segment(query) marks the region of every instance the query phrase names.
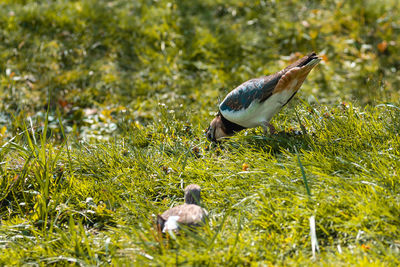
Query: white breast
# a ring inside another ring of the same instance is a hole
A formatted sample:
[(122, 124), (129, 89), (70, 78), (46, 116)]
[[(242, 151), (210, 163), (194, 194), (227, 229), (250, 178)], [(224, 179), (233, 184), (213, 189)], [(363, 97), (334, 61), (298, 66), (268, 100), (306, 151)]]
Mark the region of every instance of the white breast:
[(270, 96), (269, 98), (262, 103), (255, 101), (251, 104), (248, 108), (237, 111), (221, 111), (222, 115), (227, 119), (244, 127), (249, 128), (260, 126), (265, 123), (270, 121), (273, 116), (279, 111), (292, 95), (293, 95), (294, 91), (290, 90), (284, 90)]
[(166, 233), (164, 232), (175, 230), (179, 228), (178, 223), (177, 223), (180, 217), (178, 216), (170, 216), (167, 221), (166, 221), (164, 225), (164, 230), (163, 228), (162, 232)]

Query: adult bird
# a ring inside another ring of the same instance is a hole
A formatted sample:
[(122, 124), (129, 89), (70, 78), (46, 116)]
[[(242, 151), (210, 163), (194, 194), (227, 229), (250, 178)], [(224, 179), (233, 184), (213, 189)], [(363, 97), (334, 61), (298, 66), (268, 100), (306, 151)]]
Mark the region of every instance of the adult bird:
[(164, 233), (167, 232), (174, 232), (178, 231), (181, 225), (185, 225), (189, 227), (199, 226), (204, 223), (208, 212), (199, 206), (201, 198), (200, 194), (201, 190), (200, 186), (196, 184), (191, 184), (186, 187), (184, 196), (185, 200), (184, 204), (174, 207), (166, 211), (162, 214), (157, 216), (157, 225), (158, 229)]
[(271, 134), (276, 132), (274, 127), (269, 122), (273, 116), (294, 97), (309, 73), (322, 59), (314, 53), (310, 53), (284, 69), (276, 73), (271, 75), (249, 80), (238, 86), (227, 95), (220, 105), (218, 113), (211, 123), (206, 132), (207, 139), (214, 142), (218, 141), (222, 138), (234, 135), (235, 133), (247, 128), (251, 128), (261, 126), (266, 133), (268, 128)]

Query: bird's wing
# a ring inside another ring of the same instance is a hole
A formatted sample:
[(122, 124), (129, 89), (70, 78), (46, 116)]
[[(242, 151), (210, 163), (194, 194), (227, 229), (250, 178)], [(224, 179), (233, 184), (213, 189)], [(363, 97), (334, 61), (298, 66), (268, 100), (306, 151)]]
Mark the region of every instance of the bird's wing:
[(313, 67), (321, 60), (315, 53), (311, 53), (308, 55), (303, 57), (277, 73), (267, 76), (250, 80), (240, 85), (228, 94), (220, 105), (220, 111), (225, 117), (226, 112), (237, 111), (248, 108), (253, 101), (263, 102), (273, 94), (288, 88), (288, 84), (295, 79), (300, 79), (299, 87)]
[(202, 221), (203, 221), (206, 215), (204, 211), (200, 206), (193, 204), (183, 204), (178, 206), (177, 206), (170, 209), (164, 212), (160, 217), (166, 221), (168, 221), (172, 216), (176, 216), (175, 220), (179, 223), (184, 224), (190, 225), (193, 224), (198, 224)]
[(167, 221), (170, 216), (174, 216), (179, 214), (180, 208), (183, 205), (177, 205), (179, 206), (176, 206), (167, 210), (163, 213), (160, 215), (159, 216), (166, 221)]
[(263, 77), (250, 80), (245, 82), (236, 88), (228, 94), (220, 105), (220, 112), (229, 111), (237, 111), (248, 108), (253, 101), (263, 102), (270, 97), (282, 74), (279, 71), (278, 73), (271, 75)]
[(193, 204), (186, 204), (185, 206), (185, 210), (181, 215), (178, 221), (180, 223), (187, 225), (198, 225), (204, 222), (205, 216), (206, 215), (204, 211), (200, 206)]
[(279, 81), (273, 91), (273, 95), (274, 94), (292, 87), (290, 85), (294, 80), (297, 85), (296, 87), (291, 89), (295, 92), (289, 100), (291, 99), (300, 87), (313, 67), (318, 64), (321, 59), (314, 53), (304, 57), (283, 70), (284, 74), (281, 77)]

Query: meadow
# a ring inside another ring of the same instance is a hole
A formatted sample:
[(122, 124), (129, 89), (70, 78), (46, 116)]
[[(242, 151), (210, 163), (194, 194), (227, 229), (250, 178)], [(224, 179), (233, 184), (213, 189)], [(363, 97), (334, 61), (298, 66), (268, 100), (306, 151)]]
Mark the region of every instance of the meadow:
[[(400, 265), (400, 100), (400, 13), (397, 0), (247, 1), (88, 0), (0, 0), (0, 265), (67, 265), (90, 266), (94, 265), (275, 266), (396, 266)], [(230, 90), (248, 79), (274, 73), (312, 50), (324, 58), (310, 74), (297, 95), (272, 121), (279, 133), (274, 135), (265, 134), (259, 128), (243, 131), (217, 145), (207, 141), (203, 133), (218, 110), (218, 104)], [(196, 232), (185, 231), (177, 236), (160, 236), (155, 229), (155, 215), (183, 202), (183, 188), (192, 182), (202, 186), (202, 206), (210, 212), (207, 223)], [(317, 245), (312, 246), (311, 236), (315, 233)]]

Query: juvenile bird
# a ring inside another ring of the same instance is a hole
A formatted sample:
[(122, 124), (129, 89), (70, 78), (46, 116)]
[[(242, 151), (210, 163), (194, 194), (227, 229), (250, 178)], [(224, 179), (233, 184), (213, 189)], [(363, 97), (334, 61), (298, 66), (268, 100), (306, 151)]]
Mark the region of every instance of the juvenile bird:
[(311, 53), (295, 62), (284, 69), (274, 74), (253, 79), (245, 82), (237, 87), (228, 94), (219, 106), (219, 112), (210, 124), (206, 132), (207, 140), (215, 142), (224, 137), (230, 136), (244, 129), (261, 126), (266, 133), (268, 128), (271, 134), (275, 132), (274, 126), (269, 123), (272, 117), (293, 98), (309, 73), (321, 60), (315, 53)]
[(207, 215), (207, 211), (200, 207), (199, 204), (201, 199), (200, 195), (201, 189), (199, 185), (195, 184), (190, 184), (185, 189), (185, 203), (181, 205), (172, 208), (166, 211), (162, 214), (157, 216), (157, 223), (158, 229), (164, 233), (179, 230), (180, 225), (185, 225), (191, 227), (200, 225), (205, 222), (205, 219)]

